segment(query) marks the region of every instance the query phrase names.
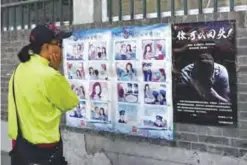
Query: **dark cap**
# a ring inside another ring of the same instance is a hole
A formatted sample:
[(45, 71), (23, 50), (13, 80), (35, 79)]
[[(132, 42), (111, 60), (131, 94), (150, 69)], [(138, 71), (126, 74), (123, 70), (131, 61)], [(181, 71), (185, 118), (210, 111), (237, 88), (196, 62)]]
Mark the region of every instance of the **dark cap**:
[(158, 115), (157, 114), (156, 119), (161, 121), (163, 118), (162, 116)]
[(46, 43), (50, 43), (54, 40), (62, 41), (62, 39), (69, 38), (72, 34), (72, 32), (65, 32), (60, 30), (53, 24), (40, 24), (42, 25), (37, 25), (31, 32), (29, 38), (30, 43), (35, 44), (42, 45)]
[(123, 115), (125, 115), (125, 111), (123, 110), (122, 110), (119, 112), (120, 116)]

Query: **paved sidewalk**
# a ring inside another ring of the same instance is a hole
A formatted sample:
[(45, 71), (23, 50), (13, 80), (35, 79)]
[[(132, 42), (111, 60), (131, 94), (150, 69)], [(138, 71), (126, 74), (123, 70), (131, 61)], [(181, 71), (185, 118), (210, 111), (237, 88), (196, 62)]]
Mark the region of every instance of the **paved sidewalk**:
[(1, 165), (10, 165), (10, 160), (9, 156), (7, 152), (1, 151)]

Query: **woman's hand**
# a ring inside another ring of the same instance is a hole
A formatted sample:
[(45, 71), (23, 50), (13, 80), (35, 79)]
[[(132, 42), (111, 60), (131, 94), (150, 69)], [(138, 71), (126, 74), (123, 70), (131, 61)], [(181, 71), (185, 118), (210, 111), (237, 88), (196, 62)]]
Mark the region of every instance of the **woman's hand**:
[(60, 64), (62, 60), (61, 55), (57, 54), (54, 54), (54, 53), (50, 55), (51, 64), (51, 68), (52, 67), (57, 70), (59, 69)]

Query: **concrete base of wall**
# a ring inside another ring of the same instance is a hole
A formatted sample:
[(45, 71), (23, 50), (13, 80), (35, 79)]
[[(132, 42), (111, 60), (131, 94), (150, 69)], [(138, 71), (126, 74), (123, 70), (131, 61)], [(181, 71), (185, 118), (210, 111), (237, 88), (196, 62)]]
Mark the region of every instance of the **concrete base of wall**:
[(239, 158), (227, 156), (210, 154), (211, 153), (202, 152), (194, 150), (189, 150), (180, 148), (170, 147), (152, 144), (149, 144), (145, 142), (137, 142), (120, 139), (114, 139), (93, 134), (85, 134), (73, 132), (67, 130), (63, 130), (64, 148), (66, 157), (71, 164), (72, 165), (82, 165), (87, 164), (94, 165), (246, 165), (247, 161), (246, 157)]
[[(196, 151), (179, 148), (157, 145), (153, 144), (149, 144), (145, 142), (137, 142), (120, 139), (114, 139), (97, 135), (77, 133), (72, 131), (67, 130), (63, 130), (62, 133), (64, 144), (64, 150), (65, 156), (68, 161), (70, 165), (247, 165), (247, 158), (245, 157), (239, 158), (227, 156), (210, 154), (205, 152)], [(11, 148), (11, 142), (7, 135), (7, 122), (1, 120), (2, 146), (1, 151), (2, 158), (1, 165), (9, 165), (10, 161), (7, 153)]]

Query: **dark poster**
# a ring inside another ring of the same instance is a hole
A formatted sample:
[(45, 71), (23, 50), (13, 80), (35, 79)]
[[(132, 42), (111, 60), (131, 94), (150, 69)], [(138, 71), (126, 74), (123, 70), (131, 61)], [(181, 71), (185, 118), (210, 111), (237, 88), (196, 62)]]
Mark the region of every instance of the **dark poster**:
[(173, 49), (173, 87), (175, 122), (190, 123), (206, 125), (218, 125), (237, 126), (237, 120), (236, 68), (235, 59), (236, 57), (236, 43), (235, 38), (236, 34), (235, 25), (235, 21), (228, 21), (201, 22), (193, 23), (173, 24), (173, 39), (172, 43)]

